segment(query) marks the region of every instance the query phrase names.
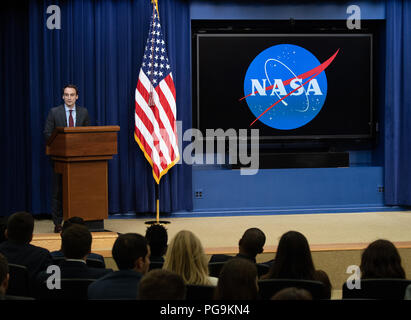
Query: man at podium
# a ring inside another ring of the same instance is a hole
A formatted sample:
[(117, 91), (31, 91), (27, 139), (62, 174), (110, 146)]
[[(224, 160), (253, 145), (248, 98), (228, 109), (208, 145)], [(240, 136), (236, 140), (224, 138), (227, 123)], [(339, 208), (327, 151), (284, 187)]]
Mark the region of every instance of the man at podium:
[[(83, 107), (76, 106), (76, 102), (78, 98), (78, 90), (76, 86), (70, 83), (63, 88), (63, 95), (64, 105), (60, 105), (51, 109), (48, 114), (44, 131), (44, 135), (47, 142), (56, 127), (66, 127), (89, 126), (89, 117), (87, 109)], [(51, 211), (53, 222), (55, 226), (54, 230), (55, 234), (61, 232), (61, 226), (63, 218), (62, 201), (62, 178), (61, 174), (55, 173), (53, 169), (52, 196)]]

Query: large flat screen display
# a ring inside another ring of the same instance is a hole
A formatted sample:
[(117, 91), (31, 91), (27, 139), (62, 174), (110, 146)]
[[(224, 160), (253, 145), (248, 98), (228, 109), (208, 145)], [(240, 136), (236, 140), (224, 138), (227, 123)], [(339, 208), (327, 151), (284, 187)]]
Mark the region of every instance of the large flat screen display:
[(193, 59), (194, 77), (194, 125), (203, 132), (207, 129), (259, 129), (260, 141), (271, 142), (286, 140), (309, 140), (368, 139), (372, 137), (374, 128), (373, 109), (373, 54), (373, 34), (196, 34), (193, 40), (195, 48)]

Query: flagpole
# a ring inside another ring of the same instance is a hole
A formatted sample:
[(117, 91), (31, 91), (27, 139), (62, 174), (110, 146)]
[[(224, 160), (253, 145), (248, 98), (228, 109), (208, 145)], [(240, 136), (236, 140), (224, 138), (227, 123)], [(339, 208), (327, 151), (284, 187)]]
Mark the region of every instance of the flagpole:
[[(157, 94), (155, 88), (159, 88), (161, 93), (163, 86), (171, 93), (171, 100), (161, 106), (161, 108), (167, 107), (168, 112), (176, 119), (175, 109), (171, 108), (175, 103), (175, 88), (165, 47), (165, 43), (161, 31), (161, 27), (159, 21), (158, 0), (150, 0), (153, 5), (152, 14), (152, 21), (150, 25), (143, 61), (136, 90), (136, 95), (142, 96), (138, 85), (145, 81), (149, 83), (148, 101), (142, 105), (136, 97), (136, 108), (135, 119), (138, 119), (139, 123), (143, 122), (143, 125), (154, 120), (152, 124), (152, 130), (147, 133), (152, 135), (152, 141), (154, 141), (154, 149), (148, 153), (145, 147), (146, 144), (153, 148), (153, 146), (146, 142), (146, 133), (139, 132), (140, 125), (135, 125), (135, 138), (140, 147), (143, 151), (146, 158), (153, 167), (153, 175), (155, 179), (156, 220), (144, 222), (147, 224), (166, 224), (170, 221), (160, 221), (160, 180), (163, 174), (169, 170), (178, 160), (178, 147), (169, 140), (171, 139), (164, 138), (160, 127), (157, 123), (159, 120), (158, 100), (162, 101)], [(167, 148), (177, 150), (174, 154), (174, 158), (171, 157), (172, 153), (164, 158), (167, 168), (163, 168), (163, 162), (155, 162), (152, 157), (153, 151), (158, 156), (163, 157), (160, 150), (163, 146), (158, 143), (163, 139), (168, 142), (165, 153), (168, 154)], [(148, 105), (148, 112), (152, 117), (142, 119), (139, 115), (143, 107), (147, 108)], [(143, 97), (148, 93), (144, 90)], [(146, 87), (143, 83), (142, 87)], [(167, 104), (172, 102), (170, 106)]]
[(158, 224), (169, 224), (170, 222), (171, 221), (160, 220), (160, 207), (159, 203), (160, 195), (160, 189), (159, 184), (155, 183), (155, 191), (156, 209), (156, 220), (154, 221), (146, 221), (145, 224), (151, 224), (149, 225)]

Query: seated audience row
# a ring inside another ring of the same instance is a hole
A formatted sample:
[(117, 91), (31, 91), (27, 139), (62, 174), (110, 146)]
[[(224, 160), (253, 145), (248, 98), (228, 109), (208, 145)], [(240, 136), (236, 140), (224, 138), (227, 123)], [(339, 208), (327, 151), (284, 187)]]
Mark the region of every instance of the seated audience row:
[[(208, 261), (200, 240), (193, 232), (186, 230), (179, 231), (168, 244), (167, 230), (162, 225), (153, 225), (147, 228), (145, 237), (136, 233), (120, 234), (112, 247), (112, 255), (119, 270), (114, 272), (110, 269), (89, 267), (86, 262), (91, 253), (92, 236), (81, 218), (73, 218), (65, 222), (61, 236), (61, 250), (51, 253), (46, 249), (30, 245), (33, 236), (34, 220), (31, 214), (24, 212), (17, 212), (8, 218), (6, 229), (4, 233), (6, 240), (0, 243), (0, 297), (5, 297), (9, 281), (8, 263), (26, 266), (29, 276), (29, 295), (37, 298), (50, 275), (45, 269), (54, 263), (52, 257), (63, 258), (59, 265), (62, 279), (90, 279), (94, 282), (88, 286), (88, 299), (152, 299), (156, 298), (173, 299), (185, 299), (187, 292), (187, 286), (205, 286), (214, 287), (214, 298), (221, 300), (251, 300), (259, 298), (259, 280), (280, 279), (307, 280), (323, 283), (321, 296), (330, 299), (332, 289), (330, 280), (326, 272), (315, 268), (308, 241), (304, 235), (296, 231), (288, 231), (281, 236), (274, 259), (267, 262), (268, 272), (260, 277), (257, 267), (256, 256), (263, 252), (266, 238), (263, 232), (257, 228), (247, 229), (239, 241), (239, 252), (236, 256), (214, 255)], [(406, 275), (397, 248), (390, 241), (380, 239), (369, 244), (362, 254), (360, 267), (362, 279), (405, 279)], [(288, 288), (271, 299), (283, 299), (287, 297), (295, 299), (313, 299), (312, 293), (296, 288)], [(218, 277), (209, 276), (208, 264), (219, 261), (224, 263)], [(159, 264), (160, 269), (150, 271), (150, 260)], [(405, 299), (411, 299), (411, 286), (406, 290)], [(97, 259), (102, 260), (103, 256), (93, 255)]]

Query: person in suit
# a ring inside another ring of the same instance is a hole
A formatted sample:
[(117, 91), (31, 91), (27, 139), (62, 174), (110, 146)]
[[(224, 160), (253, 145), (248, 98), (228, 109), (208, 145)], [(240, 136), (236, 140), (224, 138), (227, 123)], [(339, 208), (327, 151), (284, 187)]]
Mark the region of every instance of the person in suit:
[[(257, 254), (263, 253), (263, 248), (265, 244), (266, 237), (262, 230), (255, 228), (248, 228), (244, 233), (242, 237), (239, 241), (239, 253), (235, 257), (239, 258), (243, 258), (248, 260), (256, 264), (256, 258)], [(220, 254), (216, 254), (211, 256), (209, 263), (216, 262), (224, 262), (234, 257), (233, 256)]]
[(0, 244), (0, 251), (7, 259), (9, 263), (25, 266), (27, 267), (29, 275), (29, 283), (31, 290), (33, 287), (34, 281), (38, 273), (46, 269), (50, 265), (52, 264), (52, 260), (49, 250), (29, 244), (32, 241), (34, 225), (34, 218), (30, 213), (24, 212), (16, 212), (9, 217), (5, 233), (7, 240)]
[[(90, 123), (87, 108), (76, 106), (76, 102), (78, 99), (78, 88), (72, 84), (68, 84), (63, 89), (63, 95), (64, 105), (60, 105), (51, 109), (48, 114), (44, 130), (44, 136), (47, 142), (52, 134), (55, 128), (60, 127), (68, 127), (89, 126)], [(52, 198), (52, 204), (51, 206), (53, 222), (55, 226), (54, 232), (57, 233), (61, 232), (62, 214), (62, 179), (61, 174), (56, 174), (53, 169)]]
[[(92, 236), (89, 230), (85, 226), (74, 224), (65, 230), (61, 235), (62, 241), (62, 250), (66, 259), (59, 264), (61, 279), (98, 279), (113, 271), (112, 269), (94, 268), (86, 266), (86, 259), (91, 250), (92, 240)], [(41, 288), (50, 276), (50, 274), (43, 270), (37, 277), (37, 293), (41, 293)]]
[(149, 268), (150, 262), (150, 249), (145, 238), (142, 235), (134, 233), (126, 233), (118, 236), (112, 248), (112, 255), (119, 269), (119, 270), (107, 275), (91, 284), (88, 289), (88, 299), (112, 299), (133, 300), (137, 299), (138, 288), (140, 281)]
[[(66, 229), (74, 224), (85, 225), (84, 219), (80, 217), (72, 217), (65, 221), (64, 222), (62, 227), (62, 231), (63, 233)], [(99, 254), (94, 253), (90, 253), (87, 257), (87, 261), (86, 259), (87, 264), (89, 264), (90, 259), (100, 261), (101, 267), (105, 269), (105, 261), (103, 256)], [(62, 249), (50, 252), (54, 262), (58, 262), (64, 260), (65, 258)]]

